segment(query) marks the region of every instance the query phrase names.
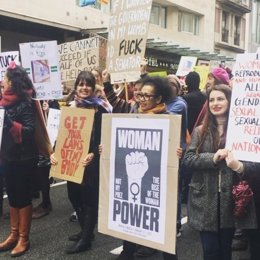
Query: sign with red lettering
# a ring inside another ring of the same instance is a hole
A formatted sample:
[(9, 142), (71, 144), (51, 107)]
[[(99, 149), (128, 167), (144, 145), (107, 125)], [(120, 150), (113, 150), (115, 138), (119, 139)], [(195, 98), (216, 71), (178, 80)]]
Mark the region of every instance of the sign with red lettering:
[(51, 170), (51, 176), (64, 180), (66, 180), (77, 183), (81, 183), (83, 178), (83, 174), (85, 169), (81, 163), (88, 153), (91, 133), (93, 124), (94, 116), (94, 109), (86, 109), (67, 107), (62, 107), (61, 111), (61, 115), (59, 127), (58, 136), (55, 149), (55, 157), (58, 161), (58, 165), (52, 165)]
[(146, 46), (146, 41), (148, 30), (152, 0), (145, 0), (141, 1), (111, 1), (111, 11), (108, 40), (107, 67), (111, 75), (111, 83), (129, 82), (136, 81), (140, 76), (140, 63), (144, 57)]
[(180, 139), (181, 117), (177, 115), (133, 115), (114, 114), (110, 115), (103, 115), (102, 124), (102, 151), (100, 165), (99, 220), (98, 226), (100, 232), (139, 244), (171, 253), (175, 253), (176, 237), (177, 199), (178, 183), (178, 170), (179, 162), (176, 151), (180, 143)]
[(233, 82), (232, 95), (230, 109), (226, 143), (226, 147), (234, 152), (236, 159), (256, 162), (260, 162), (260, 54), (254, 53), (250, 53), (246, 54), (238, 54), (233, 71), (234, 78)]

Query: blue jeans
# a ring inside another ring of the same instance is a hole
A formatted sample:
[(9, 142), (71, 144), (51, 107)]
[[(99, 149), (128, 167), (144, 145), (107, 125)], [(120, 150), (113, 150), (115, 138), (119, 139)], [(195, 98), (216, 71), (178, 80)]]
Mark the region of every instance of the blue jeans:
[(203, 249), (204, 258), (202, 259), (207, 260), (231, 260), (232, 258), (232, 241), (234, 233), (234, 229), (233, 228), (229, 228), (227, 229), (221, 229), (217, 232), (200, 231), (200, 235)]

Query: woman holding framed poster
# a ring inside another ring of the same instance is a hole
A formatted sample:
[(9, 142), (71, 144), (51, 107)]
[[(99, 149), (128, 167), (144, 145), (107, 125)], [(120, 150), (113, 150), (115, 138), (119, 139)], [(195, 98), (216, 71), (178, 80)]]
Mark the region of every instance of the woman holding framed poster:
[[(168, 84), (168, 80), (158, 77), (145, 77), (141, 83), (141, 88), (140, 92), (135, 93), (135, 98), (139, 105), (137, 113), (144, 114), (170, 114), (167, 112), (167, 108), (164, 102), (167, 100), (168, 94), (170, 88)], [(136, 249), (137, 244), (127, 241), (123, 241), (123, 250), (119, 256), (118, 256), (117, 260), (128, 260), (133, 259)], [(168, 260), (177, 260), (177, 255), (175, 255), (164, 252), (163, 255), (163, 259)], [(177, 156), (180, 158), (182, 154), (182, 150), (180, 147), (177, 151)]]

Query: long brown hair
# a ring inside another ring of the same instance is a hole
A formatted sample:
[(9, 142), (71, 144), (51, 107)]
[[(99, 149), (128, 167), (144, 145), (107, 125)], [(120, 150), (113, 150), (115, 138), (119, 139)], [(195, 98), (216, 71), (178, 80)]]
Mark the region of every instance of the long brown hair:
[(207, 91), (207, 110), (201, 127), (200, 128), (200, 139), (199, 143), (197, 147), (197, 152), (199, 153), (206, 138), (207, 134), (209, 134), (212, 138), (214, 151), (217, 151), (217, 149), (224, 148), (226, 140), (227, 125), (228, 121), (228, 120), (226, 120), (224, 127), (224, 131), (223, 136), (220, 137), (219, 135), (217, 122), (215, 116), (210, 112), (209, 105), (209, 100), (211, 92), (215, 90), (215, 91), (219, 91), (223, 93), (228, 101), (228, 108), (225, 115), (227, 119), (228, 119), (229, 109), (230, 109), (231, 93), (231, 89), (228, 85), (222, 84), (217, 84), (219, 85), (215, 85)]

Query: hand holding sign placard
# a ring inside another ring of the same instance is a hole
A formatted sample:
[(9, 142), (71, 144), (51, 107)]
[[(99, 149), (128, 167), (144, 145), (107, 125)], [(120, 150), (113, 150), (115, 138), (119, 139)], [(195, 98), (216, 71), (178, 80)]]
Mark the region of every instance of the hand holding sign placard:
[(51, 168), (51, 176), (55, 177), (60, 179), (67, 180), (78, 183), (82, 182), (85, 167), (84, 160), (86, 160), (88, 152), (90, 139), (94, 117), (94, 109), (85, 109), (66, 107), (62, 107), (57, 141), (55, 149), (55, 158), (50, 158), (53, 164)]

